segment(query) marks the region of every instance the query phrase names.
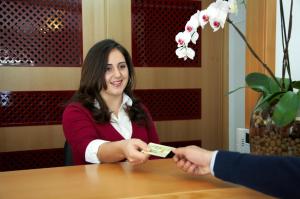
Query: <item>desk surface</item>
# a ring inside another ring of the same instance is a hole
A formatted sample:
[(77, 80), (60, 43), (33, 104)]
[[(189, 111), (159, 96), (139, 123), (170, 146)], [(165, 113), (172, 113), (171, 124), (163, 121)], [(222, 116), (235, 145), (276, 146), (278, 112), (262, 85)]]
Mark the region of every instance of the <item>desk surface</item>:
[(198, 198), (202, 197), (209, 198), (270, 198), (270, 197), (243, 187), (221, 181), (211, 176), (192, 176), (184, 173), (178, 169), (171, 159), (163, 159), (149, 161), (143, 165), (133, 166), (126, 162), (122, 163), (63, 167), (5, 172), (0, 172), (0, 198), (7, 199), (18, 198), (22, 199), (49, 198), (54, 199), (63, 198), (67, 199), (88, 198), (159, 198)]

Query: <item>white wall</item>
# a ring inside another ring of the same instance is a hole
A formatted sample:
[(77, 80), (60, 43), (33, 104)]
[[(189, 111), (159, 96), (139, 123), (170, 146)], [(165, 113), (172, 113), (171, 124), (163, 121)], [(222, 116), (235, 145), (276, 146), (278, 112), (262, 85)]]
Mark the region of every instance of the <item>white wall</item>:
[[(245, 86), (245, 44), (237, 33), (230, 24), (229, 26), (229, 90), (233, 90), (241, 86)], [(230, 95), (229, 96), (229, 150), (236, 151), (236, 128), (241, 128), (245, 127), (245, 113), (244, 109), (245, 105), (245, 91), (246, 90), (242, 89)], [(242, 32), (245, 32), (246, 22), (245, 20), (246, 18), (245, 8), (244, 5), (239, 5), (238, 15), (229, 15), (232, 20)]]
[[(292, 80), (300, 80), (300, 58), (299, 54), (300, 42), (300, 8), (300, 1), (298, 0), (294, 0), (293, 3), (294, 3), (293, 8), (293, 22), (291, 38), (289, 48), (290, 65), (291, 69), (292, 76)], [(281, 32), (280, 13), (280, 9), (279, 0), (277, 2), (277, 9), (276, 30), (276, 66), (275, 68), (276, 76), (281, 77), (282, 63), (283, 53), (281, 39)], [(290, 4), (291, 0), (284, 0), (283, 3), (284, 7), (286, 24), (288, 24), (288, 17), (290, 8)]]

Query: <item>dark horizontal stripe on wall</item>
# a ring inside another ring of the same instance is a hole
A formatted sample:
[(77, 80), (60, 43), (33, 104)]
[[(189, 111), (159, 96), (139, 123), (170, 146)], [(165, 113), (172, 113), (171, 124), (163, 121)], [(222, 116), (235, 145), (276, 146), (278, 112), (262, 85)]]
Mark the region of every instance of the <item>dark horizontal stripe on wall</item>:
[(0, 126), (15, 126), (38, 125), (48, 125), (57, 124), (61, 123), (62, 118), (62, 114), (65, 105), (74, 93), (74, 91), (18, 91), (16, 92), (0, 92), (1, 99), (0, 110)]
[(25, 151), (5, 152), (1, 152), (0, 155), (0, 171), (5, 171), (18, 170), (25, 169), (46, 168), (51, 167), (64, 166), (64, 149), (62, 148), (58, 148), (54, 149), (49, 149), (31, 150)]
[(195, 145), (201, 147), (202, 145), (202, 144), (201, 140), (188, 140), (184, 141), (180, 141), (166, 142), (164, 142), (160, 143), (167, 146), (175, 147), (175, 148), (179, 147), (183, 147), (191, 145)]
[[(63, 166), (65, 165), (65, 155), (64, 148), (56, 148), (54, 149), (50, 149), (30, 150), (24, 151), (4, 152), (0, 152), (0, 172), (3, 171), (21, 170), (28, 169), (45, 168)], [(174, 147), (181, 147), (189, 145), (194, 145), (201, 146), (201, 140), (190, 140), (188, 141), (161, 142), (162, 144)]]
[(136, 90), (135, 95), (141, 99), (142, 103), (146, 105), (155, 121), (180, 120), (201, 119), (201, 89), (153, 89), (149, 90), (148, 88), (144, 90)]
[[(47, 125), (60, 124), (62, 120), (62, 115), (65, 105), (74, 93), (74, 91), (17, 91), (13, 92), (3, 91), (0, 94), (1, 99), (0, 106), (0, 127), (13, 126), (40, 125)], [(135, 95), (146, 105), (155, 121), (179, 120), (200, 119), (201, 117), (201, 89), (145, 89), (143, 90), (135, 90)]]

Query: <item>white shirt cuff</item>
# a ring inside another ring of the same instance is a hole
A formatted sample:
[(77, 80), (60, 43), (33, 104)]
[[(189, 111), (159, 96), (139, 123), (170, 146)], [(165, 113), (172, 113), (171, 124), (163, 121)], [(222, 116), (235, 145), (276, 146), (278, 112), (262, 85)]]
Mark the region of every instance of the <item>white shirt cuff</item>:
[(88, 145), (85, 152), (85, 161), (91, 163), (99, 163), (97, 164), (101, 163), (100, 160), (99, 160), (97, 155), (99, 147), (104, 143), (108, 142), (108, 141), (97, 139), (92, 141), (88, 144)]
[(213, 151), (213, 152), (210, 164), (210, 171), (213, 176), (214, 176), (214, 171), (213, 170), (216, 157), (216, 156), (218, 152), (217, 150), (215, 151)]

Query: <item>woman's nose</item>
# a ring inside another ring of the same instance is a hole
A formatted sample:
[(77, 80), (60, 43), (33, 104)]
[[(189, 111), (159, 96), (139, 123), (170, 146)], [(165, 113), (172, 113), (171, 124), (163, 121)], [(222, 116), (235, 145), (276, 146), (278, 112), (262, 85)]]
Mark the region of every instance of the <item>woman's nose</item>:
[(114, 76), (118, 77), (121, 76), (121, 73), (119, 69), (117, 67), (114, 71)]

